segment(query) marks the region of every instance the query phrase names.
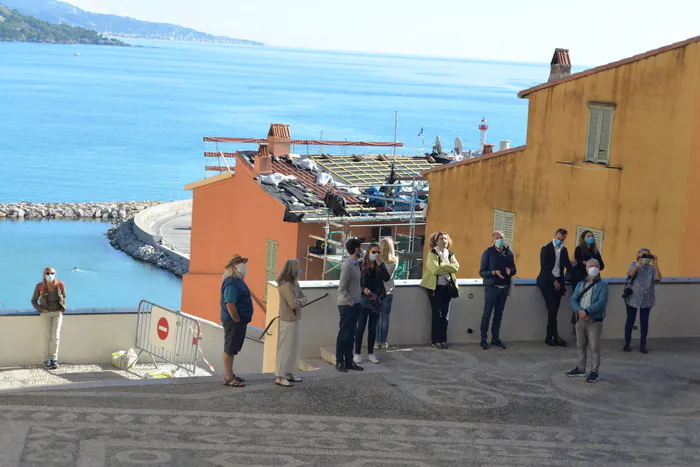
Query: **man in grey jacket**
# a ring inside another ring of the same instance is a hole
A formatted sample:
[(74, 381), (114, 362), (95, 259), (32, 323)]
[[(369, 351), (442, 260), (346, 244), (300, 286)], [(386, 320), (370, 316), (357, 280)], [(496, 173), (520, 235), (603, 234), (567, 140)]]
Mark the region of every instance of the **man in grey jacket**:
[(346, 246), (349, 256), (342, 266), (338, 288), (338, 298), (337, 302), (340, 318), (336, 349), (336, 370), (345, 373), (348, 369), (363, 371), (362, 367), (353, 362), (353, 351), (354, 337), (361, 308), (361, 274), (359, 261), (362, 256), (362, 242), (355, 237), (347, 241)]

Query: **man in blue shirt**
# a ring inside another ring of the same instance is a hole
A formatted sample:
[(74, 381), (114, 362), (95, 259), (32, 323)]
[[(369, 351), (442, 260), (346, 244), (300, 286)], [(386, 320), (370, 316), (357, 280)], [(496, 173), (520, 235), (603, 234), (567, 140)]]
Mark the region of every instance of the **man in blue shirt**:
[(244, 280), (247, 270), (248, 259), (234, 253), (230, 258), (225, 267), (221, 289), (221, 319), (224, 329), (224, 348), (223, 357), (225, 376), (224, 385), (234, 387), (244, 387), (243, 379), (233, 373), (234, 356), (241, 351), (246, 335), (247, 325), (251, 321), (253, 313), (253, 307), (251, 294)]

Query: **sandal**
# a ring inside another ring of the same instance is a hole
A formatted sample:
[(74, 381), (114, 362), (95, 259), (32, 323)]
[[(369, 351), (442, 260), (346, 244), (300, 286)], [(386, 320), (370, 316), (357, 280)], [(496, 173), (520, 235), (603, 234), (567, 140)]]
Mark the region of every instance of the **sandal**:
[(245, 382), (245, 379), (241, 377), (234, 375), (233, 377), (236, 381), (241, 382)]
[(240, 381), (235, 377), (234, 377), (230, 379), (224, 379), (223, 385), (225, 386), (232, 387), (245, 387), (245, 384)]
[(275, 379), (275, 384), (281, 386), (286, 387), (290, 387), (292, 386), (290, 382), (287, 379), (279, 377)]

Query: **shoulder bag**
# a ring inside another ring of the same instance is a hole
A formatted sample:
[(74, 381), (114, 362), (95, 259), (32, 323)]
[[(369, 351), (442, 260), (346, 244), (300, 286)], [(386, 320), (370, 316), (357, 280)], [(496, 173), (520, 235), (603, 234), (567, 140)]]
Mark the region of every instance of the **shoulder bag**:
[[(459, 296), (459, 291), (457, 286), (451, 274), (448, 274), (447, 284), (450, 297), (454, 299), (458, 298)], [(441, 255), (435, 253), (438, 258), (438, 265), (440, 265), (442, 261)]]
[(633, 293), (633, 289), (631, 287), (636, 277), (637, 273), (636, 273), (632, 276), (628, 277), (622, 296), (623, 300), (627, 300)]

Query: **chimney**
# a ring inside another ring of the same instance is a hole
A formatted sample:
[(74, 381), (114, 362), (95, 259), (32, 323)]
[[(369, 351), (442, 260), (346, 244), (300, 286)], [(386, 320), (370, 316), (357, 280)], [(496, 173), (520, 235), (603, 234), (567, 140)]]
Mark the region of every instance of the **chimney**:
[(571, 62), (568, 49), (556, 48), (551, 63), (550, 75), (548, 80), (549, 82), (558, 80), (571, 75)]
[(511, 140), (501, 140), (500, 143), (499, 151), (502, 151), (510, 149)]
[(493, 152), (494, 144), (484, 144), (483, 146), (483, 150), (482, 155), (486, 155), (494, 153)]
[(256, 175), (267, 175), (272, 174), (272, 165), (271, 167), (272, 160), (269, 154), (268, 149), (268, 143), (261, 143), (259, 146), (259, 151), (255, 158), (255, 171)]

